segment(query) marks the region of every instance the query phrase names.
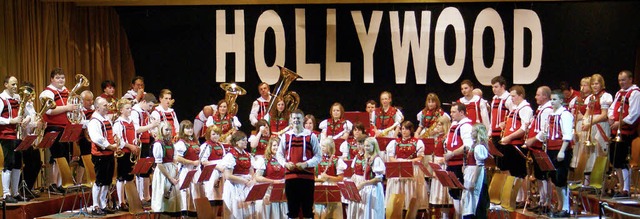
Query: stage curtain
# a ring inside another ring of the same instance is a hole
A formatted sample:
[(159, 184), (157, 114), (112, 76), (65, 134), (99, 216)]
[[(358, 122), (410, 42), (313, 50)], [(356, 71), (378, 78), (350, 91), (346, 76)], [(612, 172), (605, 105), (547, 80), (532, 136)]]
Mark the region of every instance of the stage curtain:
[[(112, 80), (116, 82), (116, 94), (119, 98), (130, 86), (130, 81), (135, 73), (133, 62), (125, 32), (120, 26), (118, 15), (113, 7), (79, 7), (72, 3), (60, 3), (44, 2), (37, 0), (1, 0), (0, 5), (0, 75), (3, 79), (7, 75), (16, 76), (19, 82), (28, 81), (34, 84), (38, 94), (50, 83), (49, 74), (56, 67), (62, 68), (66, 74), (66, 85), (69, 90), (76, 84), (75, 75), (80, 73), (86, 76), (90, 82), (89, 88), (96, 96), (102, 93), (100, 85), (103, 80)], [(39, 107), (39, 101), (35, 101)]]

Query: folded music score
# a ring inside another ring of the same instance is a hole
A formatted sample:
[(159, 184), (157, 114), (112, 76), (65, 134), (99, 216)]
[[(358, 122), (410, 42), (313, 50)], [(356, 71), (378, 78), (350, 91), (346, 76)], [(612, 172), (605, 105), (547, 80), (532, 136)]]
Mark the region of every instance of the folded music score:
[(216, 164), (212, 164), (201, 167), (203, 168), (196, 182), (198, 183), (202, 183), (206, 181), (209, 181), (214, 170), (215, 170)]
[(463, 189), (464, 187), (462, 184), (453, 172), (443, 170), (438, 164), (432, 163), (430, 161), (429, 165), (434, 171), (435, 177), (443, 186), (452, 189)]
[(249, 192), (245, 200), (245, 202), (250, 202), (254, 201), (261, 200), (263, 199), (268, 189), (271, 184), (269, 183), (260, 183), (253, 185), (253, 186)]
[(341, 202), (341, 195), (339, 187), (336, 185), (316, 185), (314, 191), (314, 203), (319, 204), (323, 204)]
[(286, 202), (287, 200), (285, 193), (285, 184), (283, 183), (273, 183), (272, 186), (270, 196), (270, 201), (273, 202)]
[(180, 185), (181, 185), (179, 189), (180, 190), (186, 189), (189, 188), (190, 184), (191, 183), (196, 172), (196, 170), (191, 170), (186, 174), (185, 178)]

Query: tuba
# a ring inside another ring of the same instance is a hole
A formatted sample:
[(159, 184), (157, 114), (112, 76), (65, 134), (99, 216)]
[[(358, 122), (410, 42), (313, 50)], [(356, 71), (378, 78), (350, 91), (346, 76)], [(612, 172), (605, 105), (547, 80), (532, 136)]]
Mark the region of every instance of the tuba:
[(227, 104), (228, 110), (227, 109), (227, 114), (232, 115), (236, 115), (236, 114), (238, 110), (238, 106), (236, 102), (237, 97), (241, 95), (245, 95), (246, 94), (246, 90), (239, 86), (234, 83), (223, 83), (219, 86), (225, 91), (225, 97), (224, 99)]
[(41, 142), (44, 135), (44, 130), (46, 127), (46, 121), (44, 121), (42, 116), (47, 110), (56, 108), (56, 104), (54, 100), (50, 98), (45, 97), (39, 98), (42, 105), (40, 109), (41, 110), (36, 113), (36, 121), (40, 121), (43, 123), (40, 125), (36, 126), (36, 127), (33, 134), (37, 136), (37, 138), (34, 144), (34, 147)]
[[(19, 94), (21, 101), (19, 105), (18, 113), (17, 116), (20, 117), (24, 117), (25, 111), (25, 107), (27, 102), (33, 101), (34, 97), (33, 92), (33, 88), (29, 86), (23, 86), (19, 88)], [(17, 124), (16, 133), (17, 131), (17, 139), (22, 139), (23, 137), (23, 132), (22, 128), (23, 128), (22, 124)]]
[(71, 124), (79, 124), (84, 118), (84, 114), (81, 109), (83, 104), (82, 98), (76, 93), (81, 87), (88, 87), (89, 83), (88, 79), (82, 74), (76, 74), (75, 78), (77, 82), (70, 92), (67, 104), (75, 105), (77, 106), (75, 110), (67, 112), (67, 118)]
[(274, 104), (277, 97), (281, 97), (284, 101), (285, 105), (285, 111), (291, 112), (295, 110), (298, 106), (300, 102), (300, 98), (298, 94), (294, 91), (287, 91), (291, 83), (297, 79), (302, 77), (296, 73), (282, 66), (278, 66), (280, 69), (280, 74), (279, 78), (274, 87), (274, 92), (271, 93), (272, 98), (271, 99), (267, 113), (267, 114), (276, 108), (277, 104)]

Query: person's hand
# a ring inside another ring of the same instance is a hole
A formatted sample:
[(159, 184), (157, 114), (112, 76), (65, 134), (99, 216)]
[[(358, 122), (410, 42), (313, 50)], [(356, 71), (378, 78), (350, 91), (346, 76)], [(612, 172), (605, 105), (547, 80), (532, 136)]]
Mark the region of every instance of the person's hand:
[(300, 169), (301, 170), (305, 169), (306, 167), (307, 169), (307, 163), (305, 162), (299, 162), (295, 164), (296, 168)]
[(138, 151), (139, 151), (138, 148), (138, 147), (130, 145), (127, 145), (132, 154), (137, 155)]
[(557, 161), (559, 161), (559, 162), (564, 160), (565, 156), (565, 155), (564, 151), (560, 151), (557, 156)]
[(357, 190), (361, 190), (364, 186), (364, 183), (360, 182), (362, 183), (358, 183), (357, 187), (356, 185), (357, 189)]
[(169, 178), (170, 182), (174, 185), (177, 185), (178, 183), (178, 179), (173, 178)]
[(531, 138), (530, 139), (526, 139), (525, 142), (525, 143), (522, 147), (524, 148), (531, 147), (533, 144), (535, 140), (536, 139)]
[(270, 205), (271, 201), (270, 203), (270, 197), (269, 195), (265, 195), (263, 199), (263, 204), (266, 205)]
[(444, 154), (444, 158), (446, 162), (447, 161), (453, 157), (453, 153), (451, 152), (446, 152), (448, 153)]
[(499, 125), (500, 128), (503, 129), (505, 128), (505, 122), (500, 122)]
[(325, 173), (322, 173), (319, 178), (320, 178), (324, 181), (322, 182), (325, 182), (329, 180), (329, 175)]
[(292, 170), (297, 166), (292, 162), (288, 162), (285, 164), (285, 168), (286, 168), (291, 171)]
[(611, 126), (611, 130), (617, 130), (620, 124), (620, 122), (618, 121), (616, 121), (612, 123)]
[(192, 161), (192, 165), (195, 166), (201, 165), (200, 164), (200, 160), (194, 160), (196, 161)]
[(251, 187), (256, 183), (255, 179), (252, 178), (252, 179), (246, 181), (245, 184), (246, 187)]
[(17, 124), (22, 122), (22, 117), (20, 116), (16, 117), (15, 117), (11, 119), (10, 119), (9, 123), (12, 124)]
[(511, 138), (509, 136), (511, 135), (507, 136), (506, 136), (501, 139), (499, 143), (503, 145), (507, 145), (510, 141), (511, 143)]

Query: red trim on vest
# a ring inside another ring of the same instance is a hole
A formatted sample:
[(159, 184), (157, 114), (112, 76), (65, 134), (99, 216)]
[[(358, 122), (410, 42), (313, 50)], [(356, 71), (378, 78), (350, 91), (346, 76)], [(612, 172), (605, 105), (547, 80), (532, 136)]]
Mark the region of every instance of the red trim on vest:
[(397, 112), (396, 108), (392, 106), (391, 105), (387, 111), (388, 112), (383, 112), (383, 111), (382, 107), (378, 108), (375, 109), (375, 127), (380, 130), (386, 129), (387, 128), (391, 126), (395, 123), (394, 118)]
[[(466, 124), (472, 124), (472, 122), (468, 122), (461, 123), (455, 124), (457, 125), (452, 125), (449, 131), (449, 133), (447, 137), (447, 142), (446, 147), (447, 151), (451, 151), (452, 152), (459, 148), (463, 146), (463, 142), (460, 134), (460, 130), (458, 127), (463, 125)], [(463, 161), (463, 155), (457, 155), (452, 157), (447, 161), (447, 165), (451, 166), (462, 165)], [(456, 143), (454, 146), (453, 138), (454, 134), (456, 137)]]
[[(529, 126), (529, 129), (527, 134), (527, 138), (535, 138), (537, 134), (537, 133), (541, 131), (542, 126), (539, 121), (543, 111), (547, 109), (552, 109), (551, 105), (541, 109), (538, 108), (535, 112), (535, 116), (533, 118), (532, 122)], [(539, 150), (542, 150), (542, 142), (536, 141), (531, 145), (531, 148)]]
[[(613, 113), (614, 121), (620, 121), (619, 114), (620, 114), (619, 109), (624, 95), (624, 106), (622, 114), (622, 118), (628, 116), (629, 106), (629, 99), (631, 95), (634, 91), (636, 92), (640, 92), (640, 89), (636, 88), (627, 91), (620, 91), (616, 93), (616, 101), (614, 107)], [(622, 135), (633, 135), (636, 131), (640, 119), (636, 119), (636, 121), (631, 125), (625, 124), (627, 123), (622, 122), (620, 129)], [(617, 135), (617, 129), (611, 129), (613, 135)]]
[[(47, 115), (46, 113), (42, 115), (44, 120), (45, 121), (46, 121), (48, 126), (59, 126), (63, 127), (70, 123), (67, 117), (66, 113), (62, 113), (55, 115)], [(54, 93), (54, 100), (56, 104), (56, 106), (64, 106), (66, 105), (68, 100), (69, 94), (67, 89), (64, 89), (61, 93), (56, 90), (46, 87), (45, 90), (48, 90)]]
[(342, 118), (337, 121), (337, 122), (330, 118), (331, 119), (327, 119), (327, 133), (325, 133), (329, 136), (334, 136), (338, 134), (344, 130), (344, 125), (346, 122), (346, 120)]
[(374, 178), (375, 178), (375, 174), (372, 169), (372, 166), (375, 161), (375, 159), (379, 156), (377, 155), (376, 155), (372, 157), (371, 162), (366, 165), (364, 173), (365, 179), (366, 180), (370, 180)]
[(326, 171), (326, 174), (330, 176), (337, 176), (337, 172), (336, 165), (338, 161), (339, 157), (323, 155), (322, 159), (315, 169), (315, 173), (317, 177), (318, 176), (322, 173)]
[(505, 106), (507, 98), (504, 99), (498, 98), (492, 100), (491, 108), (491, 136), (500, 136), (502, 129), (500, 129), (499, 125), (501, 122), (505, 122), (505, 115), (509, 114), (509, 109)]
[[(303, 154), (304, 152), (308, 160), (314, 156), (313, 151), (313, 147), (311, 144), (311, 135), (303, 136), (294, 136), (291, 134), (285, 134), (285, 144), (284, 153), (286, 161), (294, 163), (303, 162), (307, 162), (303, 158)], [(313, 171), (314, 173), (314, 167), (307, 167), (304, 171), (295, 169), (291, 171), (287, 170), (286, 175), (286, 179), (300, 178), (305, 179), (309, 179), (313, 180), (314, 178)], [(305, 151), (303, 151), (303, 140), (306, 144)], [(291, 140), (291, 147), (288, 146), (288, 144)]]
[(170, 163), (174, 161), (174, 151), (173, 142), (171, 142), (159, 141), (158, 139), (157, 143), (160, 143), (163, 149), (163, 154), (162, 163)]
[[(8, 99), (8, 100), (1, 97), (0, 98), (2, 102), (3, 100), (4, 107), (0, 115), (3, 118), (9, 119), (14, 118), (18, 116), (19, 104), (18, 100), (14, 99)], [(0, 139), (6, 139), (13, 140), (17, 139), (17, 134), (16, 130), (17, 128), (17, 124), (8, 124), (4, 125), (0, 125)], [(11, 108), (11, 118), (10, 116), (9, 107)]]
[(263, 119), (266, 114), (267, 111), (269, 106), (269, 101), (264, 102), (258, 101), (258, 106), (259, 106), (257, 114), (257, 120), (259, 120)]
[[(101, 122), (102, 129), (102, 133), (103, 137), (105, 137), (109, 143), (110, 144), (114, 144), (115, 142), (113, 136), (112, 125), (110, 121), (109, 120), (99, 121), (97, 118), (92, 118), (100, 122)], [(92, 141), (91, 153), (92, 155), (97, 156), (102, 156), (113, 155), (113, 151), (111, 150), (106, 149), (104, 150), (94, 143)]]
[(232, 148), (230, 151), (234, 158), (236, 163), (233, 170), (233, 174), (236, 175), (245, 175), (249, 174), (251, 165), (251, 159), (250, 154), (243, 151), (242, 153), (237, 150)]

